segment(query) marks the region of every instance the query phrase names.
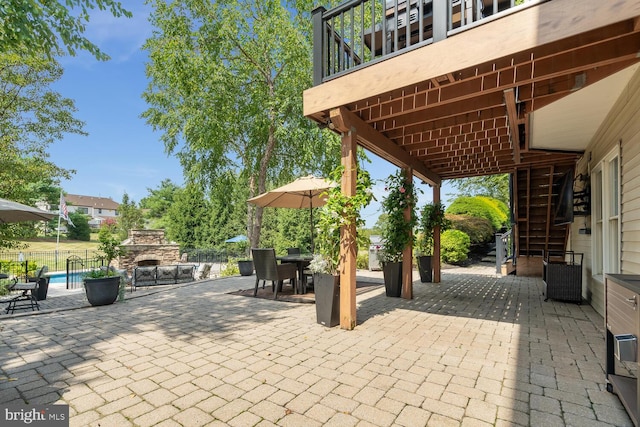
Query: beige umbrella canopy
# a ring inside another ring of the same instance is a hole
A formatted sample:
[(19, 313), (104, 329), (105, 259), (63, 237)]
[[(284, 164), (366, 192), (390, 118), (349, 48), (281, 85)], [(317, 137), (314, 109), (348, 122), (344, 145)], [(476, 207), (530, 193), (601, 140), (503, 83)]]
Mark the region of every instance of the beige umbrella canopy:
[(57, 216), (58, 214), (45, 211), (19, 203), (4, 199), (0, 199), (0, 223), (11, 223), (27, 221), (33, 221), (48, 220)]
[(325, 179), (311, 175), (299, 178), (292, 182), (247, 200), (249, 202), (258, 206), (267, 207), (300, 208), (310, 208), (311, 237), (311, 249), (313, 252), (313, 213), (312, 208), (322, 206), (326, 203), (324, 197), (319, 197), (329, 189), (338, 185)]

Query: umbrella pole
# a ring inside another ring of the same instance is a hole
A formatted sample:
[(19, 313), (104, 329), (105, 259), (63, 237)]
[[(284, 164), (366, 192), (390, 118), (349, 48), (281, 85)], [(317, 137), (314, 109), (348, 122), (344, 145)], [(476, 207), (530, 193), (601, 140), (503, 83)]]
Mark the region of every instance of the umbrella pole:
[(313, 255), (314, 251), (314, 247), (313, 218), (313, 213), (312, 198), (310, 201), (310, 226), (311, 236), (310, 234), (311, 242), (311, 252)]

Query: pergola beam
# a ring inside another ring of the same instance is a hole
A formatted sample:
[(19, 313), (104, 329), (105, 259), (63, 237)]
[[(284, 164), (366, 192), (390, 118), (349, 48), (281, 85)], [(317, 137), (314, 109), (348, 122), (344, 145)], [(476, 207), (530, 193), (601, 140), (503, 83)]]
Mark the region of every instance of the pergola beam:
[(398, 146), (382, 134), (374, 129), (356, 115), (344, 107), (340, 107), (330, 111), (330, 119), (334, 129), (342, 133), (355, 129), (358, 143), (375, 154), (401, 168), (412, 168), (414, 175), (423, 181), (432, 185), (440, 185), (441, 181), (441, 177), (425, 167), (425, 165), (411, 156), (404, 150)]
[(519, 118), (517, 112), (515, 92), (513, 88), (504, 91), (504, 97), (508, 119), (510, 133), (510, 137), (513, 153), (513, 158), (516, 165), (520, 163), (521, 159), (520, 152), (520, 145), (518, 127)]

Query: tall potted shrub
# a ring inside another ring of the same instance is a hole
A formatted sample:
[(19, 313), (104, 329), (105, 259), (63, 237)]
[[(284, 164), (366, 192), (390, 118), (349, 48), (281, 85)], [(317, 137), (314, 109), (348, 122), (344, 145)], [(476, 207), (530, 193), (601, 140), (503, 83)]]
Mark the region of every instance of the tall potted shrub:
[(112, 304), (118, 296), (120, 288), (121, 276), (110, 268), (112, 260), (120, 256), (124, 255), (125, 251), (121, 246), (119, 239), (114, 234), (110, 226), (103, 226), (99, 233), (99, 244), (98, 248), (104, 255), (107, 265), (105, 269), (98, 269), (87, 272), (84, 277), (84, 285), (87, 299), (92, 306), (96, 306)]
[(433, 255), (434, 231), (436, 227), (440, 227), (440, 232), (444, 231), (450, 227), (450, 221), (445, 218), (444, 204), (431, 202), (424, 205), (421, 210), (418, 220), (418, 231), (416, 245), (418, 267), (421, 283), (432, 282), (432, 268), (433, 264), (432, 255)]
[[(339, 298), (340, 230), (342, 226), (363, 226), (364, 222), (360, 216), (361, 209), (367, 206), (373, 198), (371, 190), (372, 185), (369, 173), (358, 167), (357, 175), (356, 192), (354, 196), (344, 196), (340, 187), (333, 187), (326, 192), (326, 202), (319, 212), (317, 226), (317, 235), (315, 247), (316, 253), (309, 266), (314, 278), (314, 289), (316, 300), (317, 323), (330, 327), (339, 325)], [(331, 173), (330, 178), (333, 182), (340, 182), (344, 167), (340, 166)], [(346, 236), (347, 239), (360, 239), (356, 236)]]
[[(413, 242), (413, 229), (416, 223), (415, 210), (417, 199), (416, 189), (411, 179), (406, 179), (403, 171), (399, 171), (387, 177), (385, 189), (388, 193), (382, 202), (382, 209), (386, 216), (386, 221), (383, 226), (381, 235), (383, 243), (382, 259), (386, 296), (400, 297), (402, 286), (402, 255), (405, 248)], [(409, 218), (404, 217), (407, 208), (410, 213)]]

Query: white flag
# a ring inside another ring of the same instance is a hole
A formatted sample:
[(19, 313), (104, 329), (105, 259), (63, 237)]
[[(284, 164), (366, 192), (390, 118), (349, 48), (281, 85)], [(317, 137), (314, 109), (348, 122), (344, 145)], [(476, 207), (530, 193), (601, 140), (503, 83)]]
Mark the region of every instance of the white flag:
[(61, 191), (60, 200), (60, 208), (59, 213), (60, 217), (66, 221), (67, 221), (67, 223), (75, 228), (75, 226), (69, 217), (68, 212), (67, 206), (63, 195)]

